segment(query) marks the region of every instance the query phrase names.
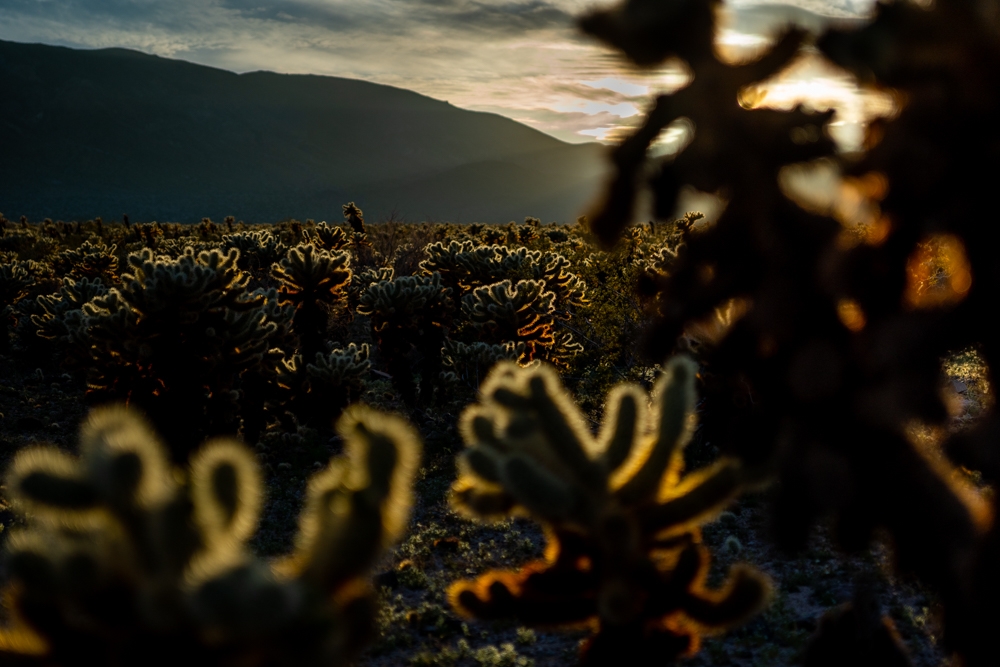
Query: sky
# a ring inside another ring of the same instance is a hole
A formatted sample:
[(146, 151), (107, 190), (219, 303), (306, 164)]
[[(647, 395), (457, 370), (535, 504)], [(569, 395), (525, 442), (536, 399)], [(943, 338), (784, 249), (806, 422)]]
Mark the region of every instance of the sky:
[[(361, 79), (410, 89), (464, 108), (502, 114), (569, 142), (614, 141), (640, 120), (652, 94), (676, 89), (687, 80), (679, 68), (668, 66), (652, 71), (635, 71), (613, 52), (577, 32), (573, 20), (588, 8), (613, 4), (598, 0), (0, 0), (0, 39), (87, 48), (122, 47), (241, 72), (265, 70), (287, 73), (310, 73)], [(838, 109), (831, 131), (847, 151), (859, 144), (862, 120), (891, 107), (882, 95), (857, 90), (851, 78), (814, 57), (806, 57), (787, 74), (767, 87), (762, 104), (786, 108), (806, 98), (816, 108)], [(816, 31), (830, 21), (856, 22), (871, 14), (874, 0), (726, 0), (718, 40), (722, 53), (744, 53), (765, 47), (776, 26), (790, 21)]]

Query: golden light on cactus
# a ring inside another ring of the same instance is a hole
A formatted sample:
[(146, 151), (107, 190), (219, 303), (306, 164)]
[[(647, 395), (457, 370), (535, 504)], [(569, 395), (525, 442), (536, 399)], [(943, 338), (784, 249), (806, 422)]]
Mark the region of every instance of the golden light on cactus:
[(397, 539), (405, 527), (413, 503), (412, 480), (419, 466), (422, 448), (418, 434), (405, 420), (357, 405), (344, 412), (336, 428), (345, 441), (345, 455), (331, 461), (328, 467), (310, 480), (293, 555), (275, 565), (275, 571), (285, 576), (299, 576), (313, 585), (336, 590), (361, 565), (368, 563), (378, 553)]
[(92, 411), (81, 428), (81, 452), (88, 463), (88, 474), (97, 481), (98, 485), (110, 490), (116, 483), (114, 478), (122, 473), (116, 471), (126, 459), (118, 457), (134, 457), (137, 469), (138, 482), (130, 499), (141, 506), (150, 507), (162, 503), (173, 491), (173, 481), (165, 447), (147, 422), (135, 411), (119, 405), (101, 407)]
[(194, 510), (193, 517), (202, 534), (206, 549), (192, 561), (188, 574), (189, 582), (200, 583), (244, 562), (246, 554), (245, 545), (256, 529), (263, 502), (263, 482), (259, 467), (253, 455), (243, 444), (233, 440), (217, 439), (205, 444), (190, 460), (190, 486)]
[(30, 513), (41, 521), (71, 525), (92, 523), (97, 503), (96, 494), (80, 473), (72, 456), (53, 447), (45, 446), (34, 446), (19, 451), (8, 469), (5, 479), (6, 495), (14, 508), (26, 514)]
[(973, 279), (971, 265), (967, 257), (964, 245), (960, 238), (952, 234), (936, 234), (928, 237), (919, 243), (907, 261), (907, 286), (904, 298), (907, 306), (917, 309), (947, 307), (962, 302), (971, 288)]
[(592, 436), (583, 415), (550, 367), (522, 368), (508, 361), (497, 365), (481, 388), (482, 400), (464, 411), (459, 428), (468, 447), (460, 459), (460, 475), (452, 490), (452, 502), (464, 513), (487, 520), (515, 512), (538, 520), (544, 526), (548, 543), (544, 559), (512, 572), (488, 572), (475, 581), (457, 582), (449, 591), (450, 602), (462, 614), (483, 618), (515, 618), (526, 625), (551, 626), (589, 625), (595, 632), (584, 648), (584, 664), (602, 664), (614, 655), (626, 660), (655, 650), (666, 659), (697, 650), (699, 635), (732, 626), (760, 607), (769, 595), (767, 579), (750, 569), (737, 569), (724, 589), (710, 592), (704, 585), (710, 556), (700, 544), (698, 525), (720, 511), (742, 489), (740, 466), (727, 458), (693, 474), (683, 475), (683, 449), (693, 432), (696, 366), (689, 359), (672, 358), (650, 397), (637, 386), (621, 385), (610, 393), (599, 435)]
[(846, 328), (855, 333), (862, 331), (865, 327), (867, 323), (865, 315), (860, 305), (855, 300), (849, 299), (842, 299), (837, 302), (837, 314), (841, 322)]
[(255, 530), (262, 503), (262, 478), (251, 451), (233, 440), (213, 440), (193, 455), (186, 475), (168, 465), (165, 449), (138, 415), (122, 407), (97, 410), (83, 427), (80, 459), (51, 448), (30, 448), (17, 456), (6, 477), (18, 510), (32, 513), (8, 538), (7, 613), (0, 623), (0, 659), (43, 665), (126, 664), (343, 664), (363, 646), (373, 625), (374, 598), (366, 577), (377, 556), (404, 529), (412, 502), (412, 482), (419, 460), (420, 443), (415, 431), (401, 419), (356, 406), (340, 424), (349, 452), (310, 482), (297, 557), (276, 568), (255, 558), (246, 544)]

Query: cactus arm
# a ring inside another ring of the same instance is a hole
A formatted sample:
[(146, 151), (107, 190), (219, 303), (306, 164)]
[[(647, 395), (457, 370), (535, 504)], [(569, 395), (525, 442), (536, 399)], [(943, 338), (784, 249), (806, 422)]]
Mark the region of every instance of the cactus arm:
[(626, 505), (633, 505), (650, 499), (659, 488), (661, 479), (667, 471), (676, 452), (685, 445), (690, 433), (689, 415), (694, 411), (694, 380), (695, 368), (693, 363), (680, 357), (670, 361), (664, 378), (659, 384), (659, 430), (647, 456), (631, 479), (615, 491), (615, 495)]

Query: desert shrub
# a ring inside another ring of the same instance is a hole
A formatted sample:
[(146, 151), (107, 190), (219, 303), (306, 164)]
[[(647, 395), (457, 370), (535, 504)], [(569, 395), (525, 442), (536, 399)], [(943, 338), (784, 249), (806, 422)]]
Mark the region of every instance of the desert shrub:
[(57, 242), (40, 234), (36, 227), (25, 224), (20, 227), (13, 229), (4, 229), (0, 235), (0, 251), (13, 253), (21, 260), (38, 260), (50, 256), (58, 246)]
[(374, 623), (375, 599), (365, 579), (374, 561), (405, 529), (412, 500), (411, 484), (420, 459), (420, 440), (404, 421), (358, 407), (338, 423), (347, 451), (310, 479), (293, 555), (272, 565), (255, 558), (247, 547), (262, 505), (262, 477), (253, 454), (233, 440), (213, 440), (196, 452), (182, 476), (174, 474), (163, 446), (136, 413), (115, 407), (96, 410), (82, 427), (80, 459), (52, 447), (33, 447), (19, 453), (7, 473), (8, 494), (29, 523), (8, 538), (10, 580), (4, 585), (8, 611), (0, 630), (0, 655), (5, 663), (35, 665), (154, 665), (203, 664), (312, 665), (343, 664), (368, 640)]

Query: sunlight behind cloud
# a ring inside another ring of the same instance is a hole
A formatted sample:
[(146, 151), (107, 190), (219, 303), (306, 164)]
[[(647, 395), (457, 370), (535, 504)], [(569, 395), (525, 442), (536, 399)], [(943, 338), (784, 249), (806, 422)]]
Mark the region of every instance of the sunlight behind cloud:
[[(687, 83), (687, 74), (678, 63), (667, 63), (659, 69), (639, 71), (627, 65), (623, 58), (578, 33), (574, 18), (595, 5), (612, 4), (613, 0), (245, 0), (173, 0), (169, 2), (110, 2), (103, 0), (5, 0), (0, 3), (0, 38), (90, 48), (123, 47), (242, 72), (266, 70), (288, 73), (310, 73), (361, 79), (406, 88), (469, 109), (503, 114), (567, 141), (616, 140), (632, 129), (655, 95), (675, 90)], [(719, 52), (735, 57), (761, 52), (784, 25), (795, 24), (817, 33), (827, 23), (857, 23), (870, 14), (874, 0), (728, 0), (720, 13)], [(789, 74), (789, 80), (771, 82), (766, 104), (777, 105), (806, 96), (818, 97), (817, 108), (835, 98), (845, 129), (838, 130), (846, 143), (857, 142), (861, 126), (850, 124), (879, 103), (851, 98), (849, 82), (828, 77), (828, 83), (812, 87)]]
[(649, 94), (651, 86), (647, 85), (637, 84), (626, 80), (620, 77), (605, 77), (595, 81), (581, 81), (582, 84), (592, 88), (610, 90), (624, 95), (633, 96), (644, 96)]
[(800, 104), (818, 111), (835, 110), (835, 116), (828, 126), (830, 134), (842, 151), (856, 151), (861, 149), (864, 136), (864, 125), (873, 118), (892, 115), (897, 110), (890, 94), (881, 91), (861, 89), (852, 75), (834, 65), (815, 52), (806, 52), (785, 70), (769, 81), (763, 82), (751, 92), (755, 107), (789, 110)]

